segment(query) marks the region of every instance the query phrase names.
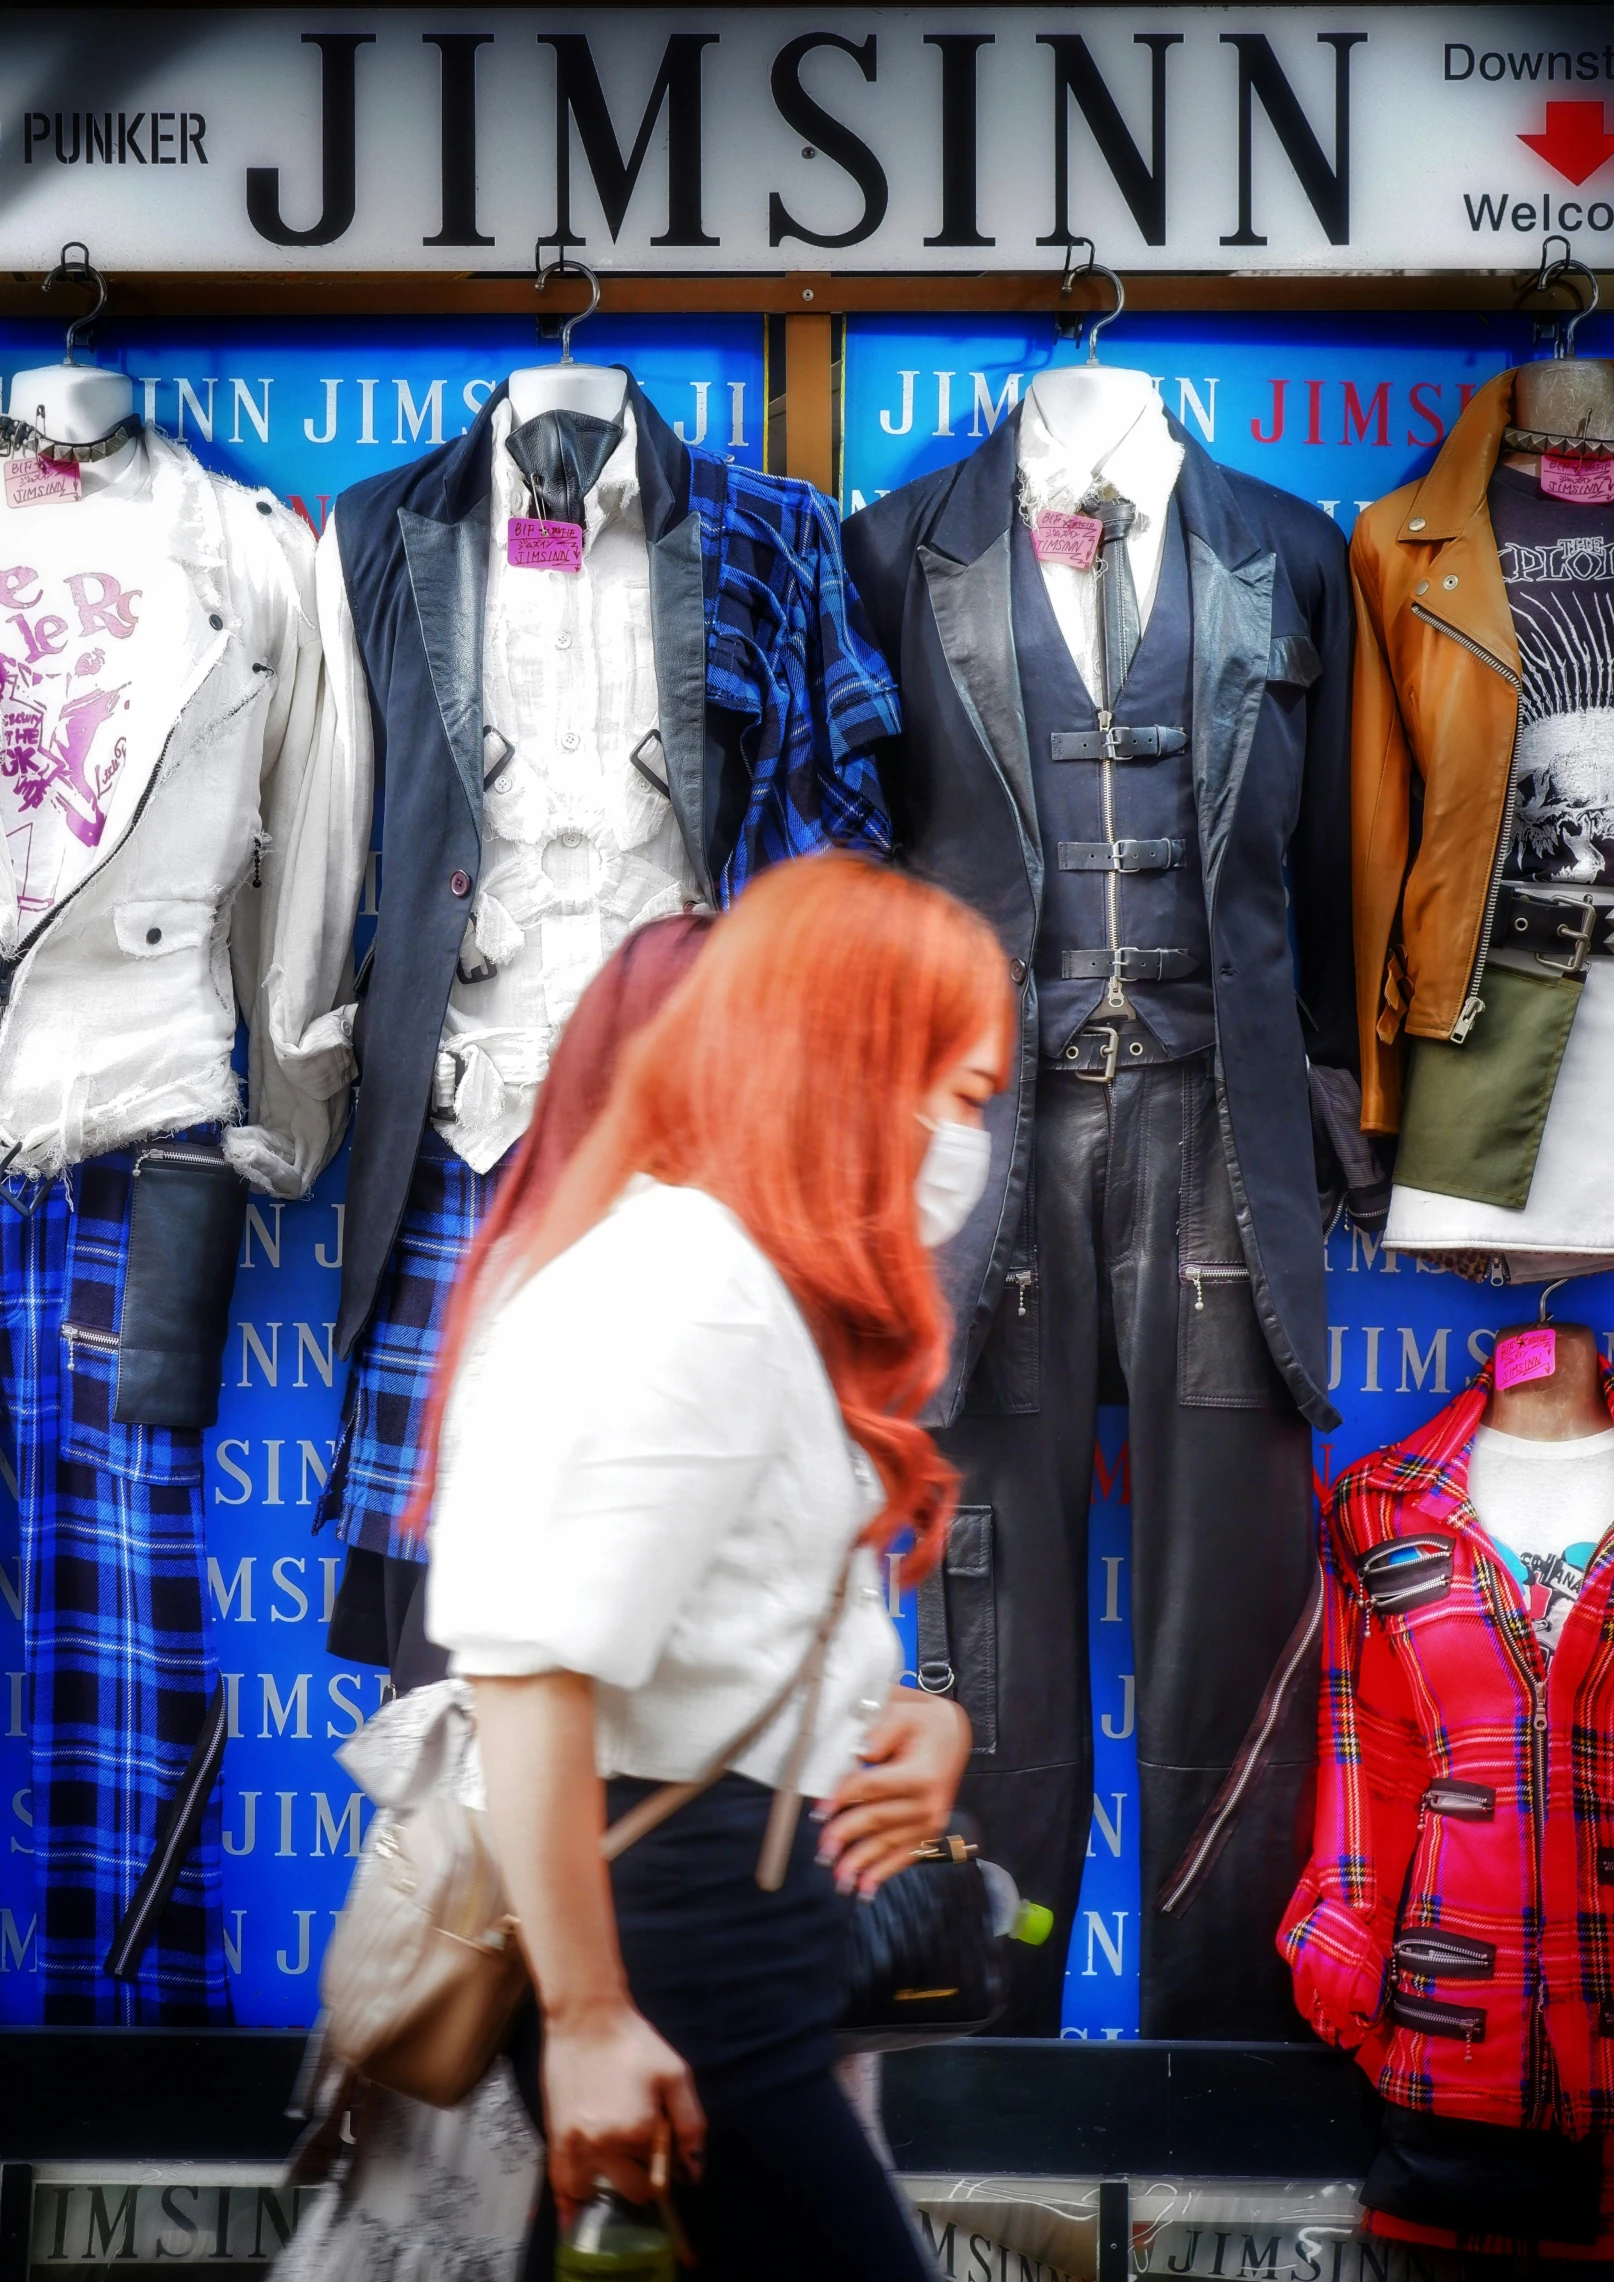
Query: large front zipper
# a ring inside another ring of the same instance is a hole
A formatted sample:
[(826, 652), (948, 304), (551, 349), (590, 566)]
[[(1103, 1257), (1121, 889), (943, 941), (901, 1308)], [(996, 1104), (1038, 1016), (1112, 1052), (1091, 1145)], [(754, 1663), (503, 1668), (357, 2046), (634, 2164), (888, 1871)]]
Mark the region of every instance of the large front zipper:
[(1112, 851), (1112, 866), (1105, 879), (1107, 943), (1112, 956), (1112, 968), (1103, 1004), (1103, 1012), (1114, 1015), (1130, 1015), (1132, 1011), (1114, 962), (1120, 946), (1119, 907), (1119, 874), (1114, 868), (1113, 850), (1116, 839), (1114, 800), (1113, 710), (1101, 710), (1097, 716), (1104, 746), (1101, 762), (1101, 805), (1103, 834)]
[[(1485, 1006), (1478, 992), (1490, 944), (1517, 807), (1518, 791), (1514, 767), (1517, 739), (1517, 727), (1508, 758), (1508, 779), (1502, 819), (1493, 861), (1477, 950), (1459, 1016), (1449, 1034), (1450, 1042), (1462, 1044)], [(1411, 606), (1414, 617), (1454, 641), (1508, 682), (1518, 696), (1522, 691), (1522, 679), (1509, 665), (1469, 636), (1415, 601)]]
[[(1527, 2039), (1531, 2113), (1526, 2119), (1527, 2128), (1540, 2128), (1548, 2122), (1549, 2089), (1547, 2064), (1546, 1995), (1544, 1948), (1545, 1910), (1545, 1849), (1548, 1767), (1548, 1678), (1535, 1673), (1508, 1625), (1503, 1628), (1517, 1668), (1529, 1695), (1531, 1724), (1532, 1839), (1535, 1875), (1536, 1959), (1536, 1988), (1531, 2004)], [(1497, 1577), (1508, 1579), (1503, 1594), (1517, 1591), (1516, 1581), (1487, 1547), (1477, 1548)]]

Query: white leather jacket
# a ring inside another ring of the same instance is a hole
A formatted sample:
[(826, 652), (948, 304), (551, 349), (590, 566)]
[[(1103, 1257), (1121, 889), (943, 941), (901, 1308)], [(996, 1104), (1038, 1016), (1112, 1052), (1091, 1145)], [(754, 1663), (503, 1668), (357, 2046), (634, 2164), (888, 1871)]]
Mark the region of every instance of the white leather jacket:
[[(12, 867), (0, 856), (0, 1159), (15, 1148), (7, 1170), (43, 1178), (100, 1153), (201, 1121), (223, 1121), (227, 1156), (251, 1185), (289, 1199), (304, 1192), (334, 1151), (345, 1121), (352, 1062), (340, 1000), (349, 995), (351, 933), (368, 845), (371, 790), (367, 757), (351, 753), (326, 696), (317, 629), (312, 534), (272, 496), (207, 473), (185, 448), (148, 429), (130, 481), (145, 494), (153, 558), (179, 566), (188, 588), (159, 691), (142, 697), (154, 731), (129, 758), (94, 867), (46, 912), (20, 911)], [(232, 1059), (239, 1010), (251, 1032), (244, 1102)]]

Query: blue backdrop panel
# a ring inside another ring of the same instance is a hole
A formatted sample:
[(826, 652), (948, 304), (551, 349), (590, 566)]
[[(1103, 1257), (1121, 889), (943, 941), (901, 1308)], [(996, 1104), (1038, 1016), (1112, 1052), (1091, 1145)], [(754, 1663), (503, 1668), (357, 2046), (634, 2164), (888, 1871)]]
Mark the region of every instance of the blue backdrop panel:
[[(1349, 533), (1359, 508), (1424, 471), (1475, 387), (1533, 353), (1529, 320), (1502, 318), (1123, 317), (1101, 340), (1101, 361), (1148, 370), (1171, 411), (1215, 459), (1315, 501)], [(1081, 1900), (1066, 1968), (1064, 2034), (1095, 2040), (1136, 2033), (1139, 1897), (1126, 1412), (1100, 1413), (1089, 1560), (1089, 1624), (1095, 1748), (1095, 1804)], [(1464, 1386), (1488, 1355), (1497, 1327), (1536, 1316), (1537, 1288), (1490, 1289), (1383, 1254), (1372, 1242), (1344, 1231), (1329, 1243), (1330, 1387), (1344, 1424), (1314, 1450), (1319, 1490), (1360, 1454), (1410, 1433)], [(978, 448), (1040, 370), (1085, 359), (1086, 344), (1057, 341), (1051, 321), (972, 321), (848, 320), (844, 367), (844, 512)], [(1554, 1296), (1555, 1314), (1594, 1325), (1605, 1351), (1614, 1357), (1614, 1277), (1584, 1279)], [(1614, 355), (1614, 323), (1593, 319), (1577, 336), (1583, 355)], [(910, 1667), (914, 1659), (912, 1607), (903, 1612)]]
[[(346, 1165), (345, 1149), (301, 1205), (252, 1200), (240, 1261), (218, 1426), (206, 1440), (208, 1557), (219, 1657), (230, 1701), (224, 1774), (225, 1926), (237, 2018), (246, 2025), (306, 2025), (316, 2009), (318, 1965), (360, 1842), (360, 1799), (331, 1754), (378, 1705), (383, 1674), (339, 1667), (323, 1648), (342, 1549), (309, 1528), (334, 1447), (346, 1367), (333, 1356)], [(461, 434), (490, 390), (514, 366), (555, 359), (527, 322), (491, 321), (108, 328), (101, 358), (135, 376), (148, 416), (226, 474), (272, 488), (319, 529), (333, 499), (352, 482)], [(597, 362), (624, 361), (683, 436), (753, 467), (763, 465), (764, 363), (760, 320), (597, 319), (577, 336), (576, 353)], [(0, 2022), (37, 2018), (28, 1758), (16, 1512), (8, 1458), (0, 1457)], [(0, 372), (57, 360), (60, 324), (0, 331)], [(357, 938), (361, 956), (373, 925), (377, 883), (373, 867)]]

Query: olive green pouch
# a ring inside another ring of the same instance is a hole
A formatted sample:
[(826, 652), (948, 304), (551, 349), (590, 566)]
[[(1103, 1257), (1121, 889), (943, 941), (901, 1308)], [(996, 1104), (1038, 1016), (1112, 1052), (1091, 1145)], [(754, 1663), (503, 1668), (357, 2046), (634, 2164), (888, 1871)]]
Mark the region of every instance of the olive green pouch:
[(1411, 1039), (1395, 1174), (1396, 1184), (1518, 1210), (1526, 1205), (1547, 1114), (1583, 984), (1581, 978), (1536, 976), (1488, 961), (1481, 982), (1483, 1009), (1465, 1043)]

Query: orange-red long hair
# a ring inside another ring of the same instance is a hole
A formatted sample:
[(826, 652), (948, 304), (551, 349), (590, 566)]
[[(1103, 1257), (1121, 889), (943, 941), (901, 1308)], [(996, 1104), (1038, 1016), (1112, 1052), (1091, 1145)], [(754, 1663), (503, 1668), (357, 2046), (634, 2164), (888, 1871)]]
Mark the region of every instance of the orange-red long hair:
[(920, 1241), (914, 1192), (921, 1101), (940, 1076), (986, 1032), (997, 1040), (999, 1085), (1007, 1081), (1014, 1008), (1004, 957), (987, 924), (942, 892), (849, 855), (827, 854), (768, 871), (716, 925), (685, 978), (624, 1051), (605, 1108), (546, 1196), (512, 1182), (469, 1255), (450, 1306), (410, 1520), (418, 1526), (430, 1504), (443, 1407), (471, 1327), (517, 1282), (558, 1256), (601, 1219), (635, 1173), (704, 1190), (729, 1206), (779, 1271), (812, 1332), (850, 1433), (878, 1467), (888, 1503), (867, 1534), (879, 1546), (911, 1527), (915, 1544), (904, 1574), (923, 1575), (941, 1555), (957, 1480), (916, 1418), (946, 1372), (950, 1329), (930, 1255)]

